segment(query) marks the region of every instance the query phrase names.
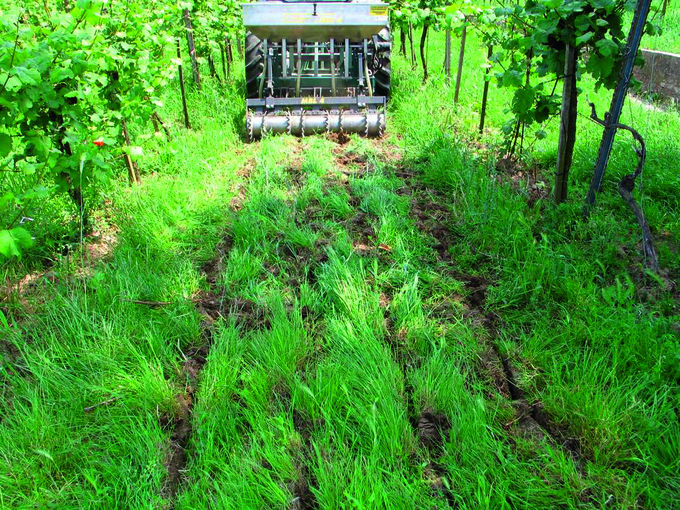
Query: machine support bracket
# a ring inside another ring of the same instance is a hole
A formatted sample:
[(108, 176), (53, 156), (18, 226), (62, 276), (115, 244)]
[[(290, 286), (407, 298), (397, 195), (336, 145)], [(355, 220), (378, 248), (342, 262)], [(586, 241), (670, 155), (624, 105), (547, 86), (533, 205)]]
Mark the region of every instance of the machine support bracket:
[(302, 70), (302, 43), (301, 39), (297, 39), (297, 67), (296, 90), (296, 96), (299, 97), (300, 95), (301, 78)]
[(273, 69), (272, 65), (273, 53), (273, 48), (269, 48), (267, 55), (267, 90), (268, 94), (273, 94), (274, 87), (273, 78)]
[[(267, 72), (263, 72), (260, 78), (259, 88), (258, 93), (258, 97), (261, 98), (263, 97), (263, 93), (264, 85), (266, 77)], [(264, 55), (268, 55), (268, 39), (264, 39), (263, 43), (263, 53)]]
[(332, 37), (330, 40), (330, 59), (331, 81), (331, 89), (333, 96), (337, 95), (336, 89), (336, 85), (335, 74), (336, 74), (335, 67), (335, 41)]

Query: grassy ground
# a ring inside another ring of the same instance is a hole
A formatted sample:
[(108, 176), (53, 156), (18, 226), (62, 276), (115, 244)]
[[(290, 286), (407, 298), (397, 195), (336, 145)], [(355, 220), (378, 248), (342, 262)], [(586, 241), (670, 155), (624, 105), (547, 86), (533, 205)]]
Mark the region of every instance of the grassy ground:
[[(432, 37), (428, 48), (435, 76), (425, 87), (403, 59), (397, 58), (388, 136), (381, 140), (277, 137), (246, 145), (240, 138), (242, 102), (236, 91), (210, 86), (192, 98), (195, 132), (173, 128), (173, 141), (148, 140), (144, 184), (133, 189), (115, 185), (102, 218), (116, 238), (90, 263), (84, 254), (61, 262), (3, 306), (9, 320), (1, 341), (0, 506), (234, 508), (549, 508), (680, 508), (679, 327), (677, 286), (680, 181), (674, 169), (678, 148), (678, 113), (656, 111), (629, 101), (623, 121), (637, 126), (650, 145), (643, 202), (657, 239), (666, 283), (643, 272), (637, 225), (613, 188), (633, 160), (630, 144), (620, 137), (596, 211), (586, 222), (579, 213), (599, 141), (600, 129), (588, 122), (584, 100), (569, 203), (555, 208), (546, 197), (555, 156), (556, 124), (548, 125), (548, 138), (532, 143), (528, 164), (507, 163), (497, 157), (507, 92), (492, 89), (488, 132), (476, 136), (484, 49), (471, 37), (460, 104), (453, 107), (453, 91), (441, 83), (441, 39)], [(584, 94), (604, 112), (609, 95), (584, 83)], [(180, 108), (171, 97), (164, 117), (179, 126)]]
[(660, 11), (663, 1), (653, 2), (653, 7), (659, 9), (658, 13), (652, 12), (650, 16), (654, 21), (658, 23), (662, 31), (658, 36), (646, 36), (642, 47), (663, 51), (675, 53), (680, 53), (680, 32), (677, 27), (680, 22), (680, 6), (675, 2), (669, 1), (665, 16), (662, 17)]

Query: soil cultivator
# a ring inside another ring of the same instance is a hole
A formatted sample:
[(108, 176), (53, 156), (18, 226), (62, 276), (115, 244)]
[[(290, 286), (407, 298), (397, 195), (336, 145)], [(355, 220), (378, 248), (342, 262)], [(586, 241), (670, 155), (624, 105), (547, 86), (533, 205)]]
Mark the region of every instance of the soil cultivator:
[(243, 22), (248, 31), (246, 38), (246, 75), (247, 97), (246, 127), (250, 138), (255, 139), (267, 133), (287, 133), (298, 136), (322, 132), (357, 133), (371, 137), (380, 136), (386, 127), (385, 108), (390, 95), (390, 62), (391, 40), (388, 22), (387, 4), (369, 1), (322, 1), (262, 1), (243, 5)]

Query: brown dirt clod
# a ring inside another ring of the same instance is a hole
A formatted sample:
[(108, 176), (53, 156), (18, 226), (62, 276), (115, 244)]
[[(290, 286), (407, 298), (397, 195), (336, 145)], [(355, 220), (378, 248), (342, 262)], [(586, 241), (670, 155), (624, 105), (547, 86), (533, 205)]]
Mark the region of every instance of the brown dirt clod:
[(337, 132), (335, 133), (328, 133), (327, 136), (328, 139), (338, 144), (339, 145), (345, 145), (351, 140), (349, 136), (345, 133), (341, 132)]

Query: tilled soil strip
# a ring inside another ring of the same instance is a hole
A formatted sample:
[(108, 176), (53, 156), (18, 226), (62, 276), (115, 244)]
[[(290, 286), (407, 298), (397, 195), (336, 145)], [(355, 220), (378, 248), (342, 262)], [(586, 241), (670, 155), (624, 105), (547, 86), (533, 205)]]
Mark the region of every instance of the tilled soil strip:
[[(570, 437), (564, 428), (558, 425), (544, 409), (541, 403), (530, 404), (519, 385), (511, 361), (501, 354), (496, 341), (498, 316), (485, 312), (486, 290), (491, 282), (480, 276), (460, 274), (453, 272), (453, 276), (464, 283), (467, 293), (465, 300), (468, 310), (467, 317), (482, 325), (487, 332), (483, 340), (485, 349), (482, 361), (494, 386), (503, 397), (512, 400), (516, 418), (504, 427), (512, 434), (520, 433), (526, 437), (538, 440), (546, 438), (563, 449), (574, 462), (578, 470), (582, 473), (584, 458), (584, 448), (579, 438)], [(441, 263), (448, 265), (455, 265), (449, 249), (458, 242), (458, 235), (450, 230), (452, 215), (446, 205), (446, 196), (441, 192), (424, 186), (414, 179), (415, 174), (401, 168), (395, 174), (404, 180), (404, 186), (398, 190), (398, 194), (411, 197), (411, 212), (419, 229), (435, 239), (434, 248)], [(424, 411), (413, 425), (420, 440), (432, 452), (440, 451), (450, 425), (444, 415), (429, 409)], [(436, 457), (426, 471), (435, 482), (447, 473), (437, 461)], [(390, 344), (397, 347), (396, 357), (405, 373), (404, 353), (398, 352), (398, 340)], [(452, 504), (451, 494), (442, 489), (443, 493)], [(410, 399), (408, 388), (406, 398)], [(517, 424), (517, 430), (511, 426)]]
[[(182, 484), (188, 461), (187, 450), (193, 430), (192, 418), (195, 397), (200, 373), (207, 360), (213, 341), (214, 325), (224, 314), (224, 301), (223, 297), (224, 285), (220, 291), (218, 284), (220, 278), (224, 271), (224, 263), (231, 249), (231, 239), (225, 236), (217, 247), (215, 256), (201, 267), (201, 271), (208, 285), (208, 289), (200, 291), (193, 301), (202, 318), (202, 327), (201, 342), (186, 356), (181, 368), (181, 381), (185, 387), (175, 397), (176, 410), (172, 416), (164, 415), (160, 418), (162, 428), (172, 430), (169, 447), (164, 462), (167, 472), (160, 494), (167, 502), (167, 508), (174, 508), (177, 496)], [(232, 191), (234, 195), (229, 206), (234, 213), (241, 209), (245, 195), (245, 183), (249, 178), (253, 163), (249, 161), (238, 174), (244, 181), (233, 184)]]
[[(466, 314), (468, 318), (484, 327), (487, 333), (483, 339), (484, 345), (483, 364), (495, 387), (502, 396), (512, 401), (516, 416), (505, 428), (510, 429), (513, 424), (517, 425), (521, 434), (539, 440), (546, 436), (565, 450), (575, 462), (578, 469), (582, 468), (583, 448), (578, 438), (568, 437), (564, 429), (556, 424), (539, 403), (529, 404), (519, 384), (511, 362), (506, 356), (502, 355), (496, 342), (499, 318), (495, 313), (485, 311), (486, 291), (491, 282), (481, 276), (453, 273), (456, 278), (464, 283), (467, 293), (465, 300), (468, 310)], [(446, 207), (416, 199), (413, 203), (413, 210), (419, 221), (419, 227), (437, 240), (435, 247), (441, 262), (448, 264), (453, 263), (449, 248), (457, 243), (457, 236), (450, 231), (451, 213)], [(446, 196), (428, 189), (428, 195), (437, 197), (443, 203)], [(438, 221), (433, 225), (425, 220), (430, 217), (433, 211)], [(405, 194), (414, 195), (407, 190)]]
[(200, 292), (195, 301), (196, 308), (203, 316), (201, 342), (185, 359), (181, 369), (181, 377), (185, 385), (184, 390), (176, 395), (176, 410), (174, 416), (161, 416), (161, 422), (164, 428), (172, 429), (171, 439), (168, 452), (164, 463), (168, 473), (162, 489), (162, 494), (172, 508), (174, 504), (183, 479), (188, 460), (186, 450), (193, 432), (192, 415), (199, 375), (207, 360), (213, 341), (214, 324), (223, 314), (222, 298), (218, 295), (217, 282), (223, 270), (223, 261), (228, 255), (230, 243), (226, 240), (218, 246), (218, 255), (202, 267), (202, 271), (209, 285), (209, 290)]
[[(455, 497), (444, 481), (447, 476), (447, 470), (439, 460), (444, 451), (444, 446), (451, 424), (447, 416), (432, 409), (416, 410), (413, 387), (408, 381), (408, 373), (418, 368), (417, 361), (405, 348), (399, 333), (395, 330), (389, 307), (392, 297), (383, 292), (380, 298), (380, 304), (384, 312), (385, 339), (402, 374), (404, 385), (403, 397), (414, 435), (428, 452), (431, 460), (424, 470), (424, 477), (431, 488), (445, 498), (450, 506), (455, 507)], [(353, 239), (353, 250), (360, 256), (374, 255), (383, 258), (390, 252), (389, 247), (373, 246), (370, 239), (376, 236), (365, 212), (357, 211), (353, 217), (346, 221), (346, 227)], [(357, 154), (346, 154), (342, 149), (342, 143), (338, 142), (339, 146), (334, 151), (336, 162), (341, 172), (347, 176), (361, 177), (368, 169), (366, 160)], [(350, 204), (356, 209), (362, 200), (353, 194), (348, 178), (342, 182), (350, 198)], [(395, 173), (399, 178), (412, 177), (411, 173), (399, 170)], [(357, 165), (361, 170), (355, 172), (349, 169)], [(393, 157), (389, 163), (398, 164), (399, 160)], [(397, 194), (404, 195), (403, 189)], [(394, 150), (388, 146), (386, 150)]]

